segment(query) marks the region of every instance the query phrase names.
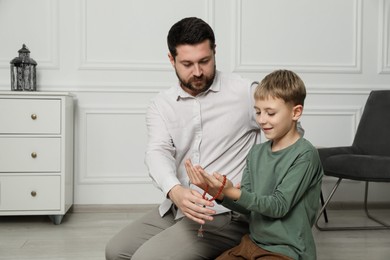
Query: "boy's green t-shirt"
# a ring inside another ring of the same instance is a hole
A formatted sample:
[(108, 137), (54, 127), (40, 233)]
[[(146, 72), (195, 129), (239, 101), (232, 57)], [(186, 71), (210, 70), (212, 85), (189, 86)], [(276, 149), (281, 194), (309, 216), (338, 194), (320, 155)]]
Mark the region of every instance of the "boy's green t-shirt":
[(271, 141), (256, 145), (252, 148), (247, 157), (247, 164), (241, 182), (241, 197), (236, 202), (225, 197), (221, 204), (231, 209), (249, 215), (250, 223), (250, 238), (263, 249), (285, 255), (295, 259), (311, 260), (316, 259), (316, 251), (315, 242), (311, 232), (320, 203), (321, 182), (323, 174), (323, 170), (317, 150), (311, 143), (304, 138), (300, 138), (296, 143), (282, 150), (275, 152), (271, 151)]

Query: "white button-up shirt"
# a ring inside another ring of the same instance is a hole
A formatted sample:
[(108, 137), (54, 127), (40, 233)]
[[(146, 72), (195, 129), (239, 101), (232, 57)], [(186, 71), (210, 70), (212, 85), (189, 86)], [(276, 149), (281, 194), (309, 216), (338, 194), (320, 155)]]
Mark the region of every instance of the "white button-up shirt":
[[(194, 97), (185, 92), (179, 85), (162, 92), (153, 99), (147, 112), (146, 119), (148, 131), (148, 142), (145, 159), (149, 174), (158, 188), (167, 196), (169, 191), (177, 184), (189, 187), (189, 180), (184, 165), (185, 159), (191, 159), (192, 163), (200, 165), (209, 173), (218, 172), (226, 175), (234, 184), (241, 181), (241, 175), (245, 167), (247, 153), (255, 142), (259, 128), (255, 120), (253, 91), (257, 84), (253, 84), (237, 75), (221, 73), (217, 71), (215, 79), (209, 90)], [(167, 212), (172, 204), (171, 200), (167, 199), (160, 206), (161, 217)], [(218, 214), (229, 210), (220, 205), (215, 204), (213, 208)], [(178, 211), (176, 218), (183, 217), (182, 211)], [(201, 191), (192, 184), (191, 188)]]

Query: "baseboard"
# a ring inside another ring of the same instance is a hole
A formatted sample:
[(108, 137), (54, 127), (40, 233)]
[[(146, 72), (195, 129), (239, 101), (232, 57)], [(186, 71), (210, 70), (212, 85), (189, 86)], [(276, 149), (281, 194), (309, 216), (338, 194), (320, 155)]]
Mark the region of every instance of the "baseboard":
[(69, 212), (79, 213), (96, 212), (106, 212), (110, 213), (111, 212), (115, 213), (120, 212), (127, 212), (140, 213), (148, 211), (158, 206), (157, 204), (75, 204), (70, 208)]
[[(158, 206), (157, 204), (74, 204), (68, 212), (80, 213), (95, 212), (109, 212), (113, 213), (122, 212), (129, 212), (140, 213), (145, 212), (154, 208)], [(331, 210), (354, 209), (363, 209), (364, 204), (359, 202), (330, 202), (327, 208)], [(369, 209), (390, 209), (390, 202), (373, 202), (369, 204)]]
[[(362, 202), (330, 202), (327, 207), (327, 209), (336, 210), (344, 210), (357, 209), (364, 209), (364, 203)], [(371, 209), (390, 209), (390, 202), (371, 202), (368, 204), (368, 208)]]

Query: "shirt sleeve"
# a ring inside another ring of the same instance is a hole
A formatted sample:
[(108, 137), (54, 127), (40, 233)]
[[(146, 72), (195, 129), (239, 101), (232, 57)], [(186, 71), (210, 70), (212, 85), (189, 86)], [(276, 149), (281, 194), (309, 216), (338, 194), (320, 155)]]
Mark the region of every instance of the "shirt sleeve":
[(176, 150), (161, 114), (156, 103), (152, 102), (146, 113), (146, 124), (148, 132), (148, 142), (145, 157), (145, 163), (149, 173), (149, 175), (152, 179), (154, 183), (164, 194), (167, 197), (169, 191), (176, 185), (180, 183), (177, 177), (175, 159), (174, 157)]
[(270, 195), (260, 195), (250, 189), (251, 176), (247, 167), (244, 173), (241, 185), (241, 197), (235, 203), (250, 210), (272, 218), (281, 218), (288, 214), (293, 207), (307, 194), (309, 190), (317, 184), (321, 179), (321, 167), (313, 157), (313, 151), (306, 151), (306, 153), (298, 158), (291, 167), (280, 183)]
[[(238, 203), (237, 204), (237, 200), (233, 200), (226, 196), (224, 196), (223, 200), (219, 202), (224, 206), (230, 209), (238, 212), (244, 214), (250, 214), (251, 211), (245, 207), (245, 205)], [(240, 185), (241, 193), (245, 188), (245, 190), (250, 191), (250, 185), (249, 185), (251, 181), (249, 176), (248, 173), (248, 167), (247, 165), (244, 171)], [(246, 160), (248, 166), (248, 157)], [(249, 155), (251, 152), (250, 150)], [(242, 197), (242, 192), (241, 195)]]

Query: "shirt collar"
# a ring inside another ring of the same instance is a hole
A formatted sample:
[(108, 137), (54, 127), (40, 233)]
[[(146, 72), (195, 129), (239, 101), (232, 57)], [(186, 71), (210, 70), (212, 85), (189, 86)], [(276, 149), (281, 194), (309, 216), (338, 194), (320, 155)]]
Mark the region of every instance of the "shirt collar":
[[(213, 83), (207, 91), (203, 93), (201, 93), (201, 95), (205, 95), (209, 92), (211, 91), (214, 92), (219, 92), (221, 87), (220, 74), (220, 72), (216, 70), (215, 78), (214, 79)], [(189, 98), (193, 98), (193, 96), (186, 92), (181, 88), (180, 84), (177, 84), (177, 93), (176, 100), (178, 101), (181, 99)]]

